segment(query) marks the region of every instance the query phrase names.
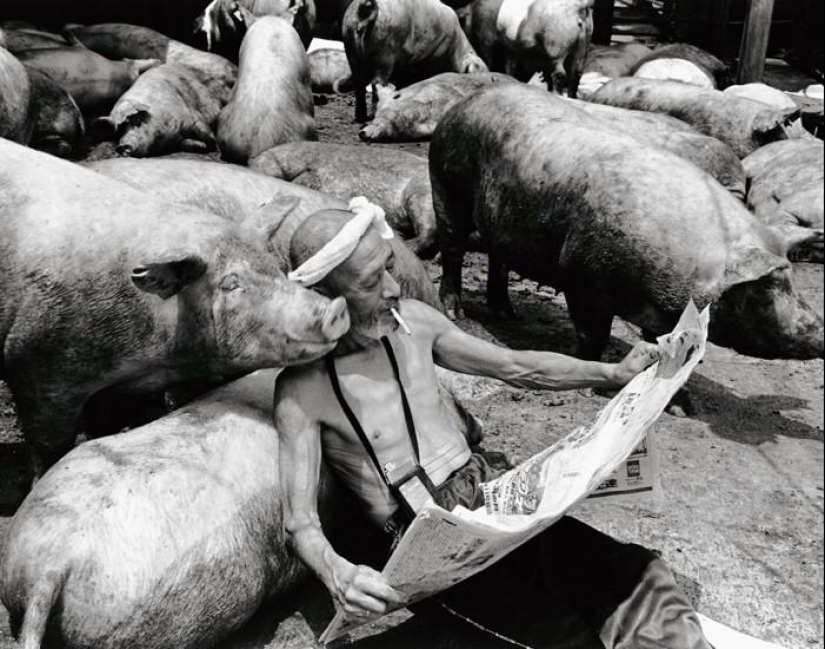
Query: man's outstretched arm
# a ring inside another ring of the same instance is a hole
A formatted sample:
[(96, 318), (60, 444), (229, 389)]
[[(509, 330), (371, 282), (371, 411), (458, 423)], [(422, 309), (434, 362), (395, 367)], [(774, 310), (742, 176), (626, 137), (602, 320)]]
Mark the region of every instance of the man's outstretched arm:
[(380, 573), (367, 566), (353, 564), (336, 553), (323, 532), (317, 508), (317, 503), (322, 451), (321, 447), (320, 422), (307, 415), (299, 396), (300, 382), (292, 383), (288, 370), (279, 379), (276, 387), (274, 407), (274, 419), (280, 441), (280, 472), (282, 491), (284, 495), (284, 524), (288, 540), (296, 554), (323, 582), (338, 605), (351, 616), (369, 618), (383, 615), (390, 603), (401, 603), (401, 598), (388, 584)]
[(595, 387), (620, 388), (659, 358), (658, 346), (640, 341), (621, 362), (616, 364), (582, 360), (566, 355), (552, 352), (511, 350), (480, 339), (464, 332), (442, 314), (423, 303), (411, 302), (405, 310), (416, 324), (421, 323), (433, 335), (433, 358), (438, 365), (458, 372), (496, 378), (520, 388), (560, 390)]

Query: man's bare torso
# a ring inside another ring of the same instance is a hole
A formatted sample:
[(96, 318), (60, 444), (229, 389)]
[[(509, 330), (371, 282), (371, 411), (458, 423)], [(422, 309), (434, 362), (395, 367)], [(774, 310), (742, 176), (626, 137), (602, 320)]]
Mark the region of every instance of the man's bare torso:
[[(432, 356), (432, 340), (428, 339), (427, 332), (413, 327), (413, 335), (397, 332), (389, 337), (399, 363), (401, 377), (410, 405), (420, 446), (421, 463), (436, 486), (443, 483), (451, 473), (466, 464), (471, 453), (464, 437), (457, 429), (445, 410), (440, 397)], [(370, 348), (335, 358), (335, 364), (344, 396), (361, 424), (382, 466), (390, 462), (399, 465), (414, 458), (406, 425), (399, 388), (386, 353), (381, 343)], [(321, 424), (324, 457), (331, 467), (364, 504), (369, 515), (380, 526), (398, 508), (337, 401), (323, 362), (319, 362), (311, 374), (313, 401), (309, 406), (313, 415)]]

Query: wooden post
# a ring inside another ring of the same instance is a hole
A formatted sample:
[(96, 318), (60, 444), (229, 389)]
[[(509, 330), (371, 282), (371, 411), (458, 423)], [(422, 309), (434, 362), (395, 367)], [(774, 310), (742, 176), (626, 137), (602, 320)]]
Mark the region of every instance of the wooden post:
[(774, 0), (750, 0), (739, 55), (738, 83), (742, 84), (763, 81), (765, 64), (774, 6)]
[(614, 0), (595, 0), (594, 10), (593, 14), (594, 24), (593, 43), (603, 45), (610, 45), (612, 39)]

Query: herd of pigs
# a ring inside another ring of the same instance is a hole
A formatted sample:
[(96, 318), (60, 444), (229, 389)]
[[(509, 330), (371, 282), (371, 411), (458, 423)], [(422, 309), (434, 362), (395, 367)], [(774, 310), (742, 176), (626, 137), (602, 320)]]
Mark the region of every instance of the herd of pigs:
[[(648, 338), (669, 330), (688, 301), (712, 305), (711, 340), (761, 358), (811, 359), (823, 356), (823, 322), (795, 291), (790, 254), (823, 260), (823, 143), (808, 130), (792, 97), (762, 84), (727, 87), (727, 68), (712, 55), (687, 45), (592, 46), (592, 0), (213, 0), (195, 21), (207, 51), (143, 26), (115, 22), (39, 27), (10, 20), (0, 30), (0, 376), (11, 390), (24, 436), (32, 449), (36, 484), (14, 518), (0, 569), (0, 595), (23, 647), (162, 648), (208, 647), (247, 621), (264, 599), (284, 593), (303, 573), (284, 546), (278, 486), (278, 446), (269, 416), (275, 369), (321, 358), (349, 328), (346, 305), (287, 281), (289, 240), (298, 225), (319, 208), (346, 208), (348, 198), (363, 195), (384, 207), (395, 231), (396, 271), (404, 294), (461, 317), (462, 262), (469, 246), (489, 254), (487, 299), (491, 309), (512, 316), (507, 284), (509, 269), (564, 292), (583, 358), (598, 359), (606, 348), (614, 315), (638, 325)], [(392, 148), (318, 143), (313, 103), (327, 92), (355, 92), (355, 117), (365, 142), (431, 140), (428, 160)], [(165, 417), (124, 395), (227, 383)], [(444, 271), (439, 296), (420, 260), (438, 254)], [(130, 432), (74, 446), (79, 429), (94, 437), (145, 422)], [(112, 142), (118, 157), (82, 161), (102, 142)], [(456, 420), (469, 429), (473, 420), (453, 401)], [(323, 504), (334, 510), (335, 489), (326, 490)]]

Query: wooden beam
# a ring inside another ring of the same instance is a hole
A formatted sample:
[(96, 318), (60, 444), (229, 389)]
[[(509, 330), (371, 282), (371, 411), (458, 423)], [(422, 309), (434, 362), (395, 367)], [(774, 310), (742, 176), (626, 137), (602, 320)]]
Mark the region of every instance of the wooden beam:
[(750, 0), (739, 55), (738, 83), (742, 84), (763, 81), (765, 64), (774, 6), (774, 0)]
[(595, 0), (594, 11), (594, 23), (593, 44), (610, 45), (612, 39), (614, 8), (614, 0)]

